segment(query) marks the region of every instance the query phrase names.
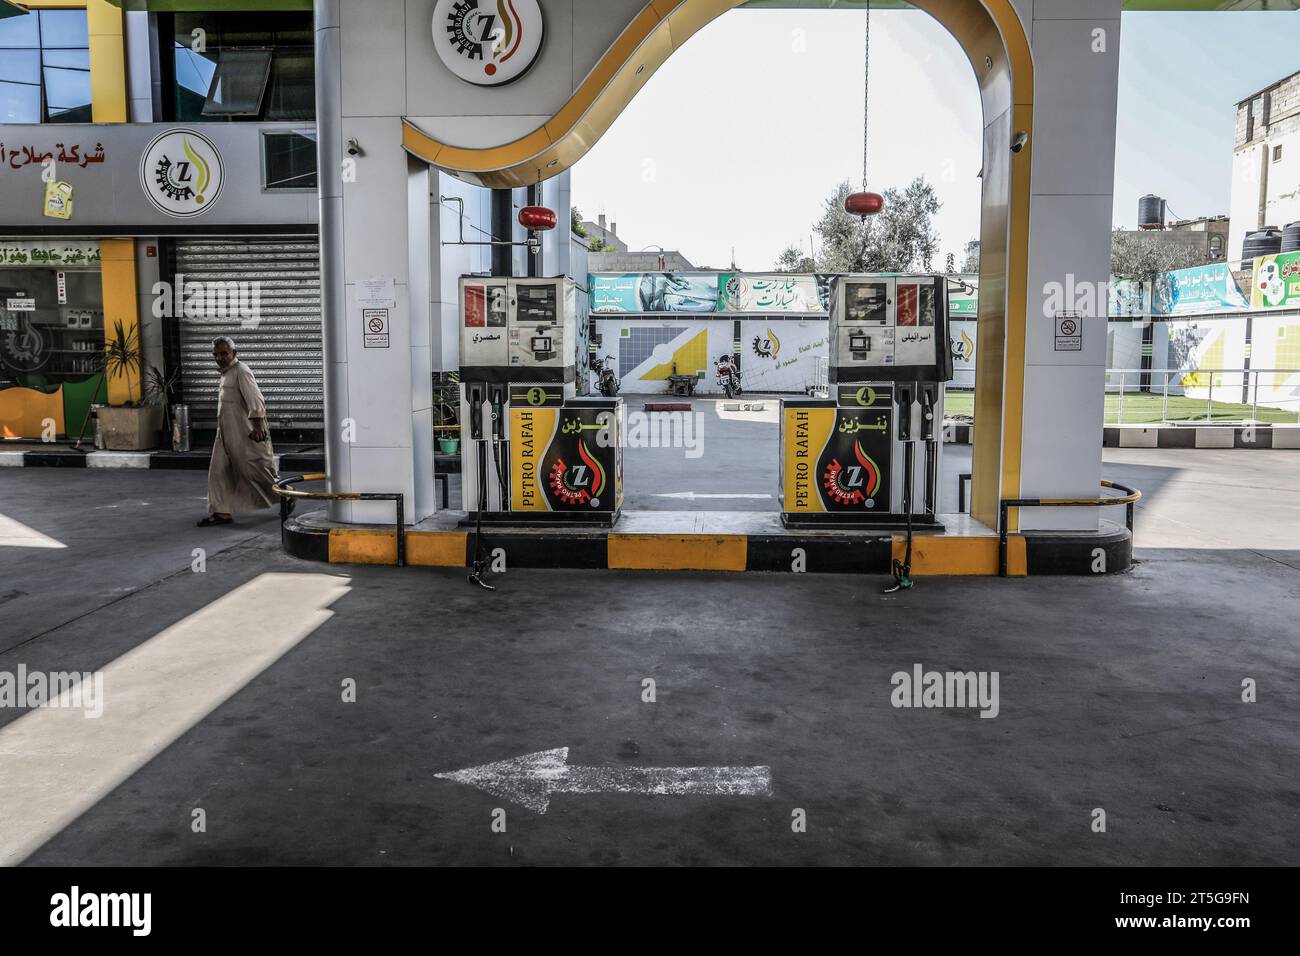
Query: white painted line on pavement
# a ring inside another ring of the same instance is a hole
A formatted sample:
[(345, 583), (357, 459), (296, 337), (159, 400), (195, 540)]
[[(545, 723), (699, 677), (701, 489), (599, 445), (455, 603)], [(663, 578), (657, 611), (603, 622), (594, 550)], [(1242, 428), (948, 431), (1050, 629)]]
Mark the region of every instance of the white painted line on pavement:
[(0, 547), (49, 548), (59, 549), (66, 548), (65, 544), (36, 530), (29, 527), (6, 515), (0, 514)]
[(656, 497), (691, 500), (700, 499), (771, 499), (774, 495), (767, 493), (737, 493), (733, 494), (719, 493), (696, 493), (692, 491), (687, 492), (661, 493), (653, 495)]
[(335, 575), (274, 573), (261, 575), (164, 630), (103, 668), (103, 716), (89, 719), (79, 707), (46, 707), (29, 711), (0, 730), (0, 865), (15, 865), (27, 857), (221, 705), (332, 616), (329, 606), (348, 592), (350, 578)]

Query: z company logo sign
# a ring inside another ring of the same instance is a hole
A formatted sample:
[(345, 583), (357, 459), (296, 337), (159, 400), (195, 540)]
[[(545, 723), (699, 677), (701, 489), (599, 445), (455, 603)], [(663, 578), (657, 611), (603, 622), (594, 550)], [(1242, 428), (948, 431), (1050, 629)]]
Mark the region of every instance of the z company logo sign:
[(518, 78), (531, 66), (540, 52), (543, 36), (543, 18), (538, 0), (438, 0), (434, 10), (432, 28), (434, 45), (443, 64), (462, 80), (481, 86), (499, 86)]
[(141, 157), (140, 177), (143, 190), (155, 207), (169, 216), (185, 218), (198, 215), (206, 211), (218, 198), (224, 179), (223, 163), (216, 147), (206, 136), (189, 129), (177, 129), (164, 132), (152, 141)]

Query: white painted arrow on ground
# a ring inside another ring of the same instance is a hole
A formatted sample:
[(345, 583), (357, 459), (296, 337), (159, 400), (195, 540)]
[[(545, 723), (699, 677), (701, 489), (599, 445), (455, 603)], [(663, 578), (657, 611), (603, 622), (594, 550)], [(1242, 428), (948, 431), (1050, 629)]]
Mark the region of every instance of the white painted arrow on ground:
[(566, 746), (452, 772), (434, 774), (438, 778), (463, 783), (518, 804), (538, 814), (546, 813), (552, 793), (613, 793), (667, 795), (762, 796), (771, 794), (771, 774), (768, 766), (734, 767), (584, 767), (567, 765), (568, 751)]
[(660, 493), (654, 496), (659, 497), (694, 500), (695, 499), (770, 499), (773, 495), (766, 493), (739, 493), (735, 494), (713, 493), (697, 493), (689, 491), (674, 493)]

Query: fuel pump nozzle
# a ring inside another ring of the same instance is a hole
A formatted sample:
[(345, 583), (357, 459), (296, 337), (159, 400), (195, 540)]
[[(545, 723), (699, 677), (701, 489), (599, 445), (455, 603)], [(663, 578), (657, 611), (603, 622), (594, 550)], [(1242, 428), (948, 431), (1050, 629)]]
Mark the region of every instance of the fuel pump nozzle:
[(493, 450), (492, 455), (498, 486), (500, 510), (509, 511), (507, 475), (505, 422), (505, 390), (503, 386), (497, 385), (491, 389), (489, 400), (490, 404)]
[(902, 504), (906, 523), (906, 543), (903, 561), (895, 559), (890, 563), (894, 583), (884, 589), (884, 593), (892, 593), (912, 587), (914, 583), (910, 575), (913, 543), (912, 501), (915, 444), (919, 434), (924, 435), (926, 428), (924, 414), (918, 427), (914, 428), (913, 416), (918, 412), (917, 405), (924, 409), (925, 403), (925, 390), (917, 383), (908, 383), (897, 388), (897, 404), (898, 438), (903, 443), (904, 461), (904, 470)]
[[(484, 435), (482, 419), (486, 387), (478, 384), (469, 386), (470, 436), (476, 447), (477, 465), (477, 508), (476, 513), (474, 559), (468, 581), (486, 590), (496, 590), (482, 578), (488, 564), (482, 537), (482, 516), (487, 496), (487, 440)], [(497, 427), (494, 420), (492, 428), (494, 435)]]

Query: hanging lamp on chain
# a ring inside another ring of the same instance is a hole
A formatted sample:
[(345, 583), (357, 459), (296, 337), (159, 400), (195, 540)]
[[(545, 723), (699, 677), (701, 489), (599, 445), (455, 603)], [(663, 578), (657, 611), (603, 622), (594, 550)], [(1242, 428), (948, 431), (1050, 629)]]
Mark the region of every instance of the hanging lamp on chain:
[(858, 216), (865, 220), (866, 216), (878, 213), (883, 209), (884, 201), (883, 196), (868, 189), (869, 127), (869, 80), (870, 58), (870, 0), (866, 3), (864, 38), (864, 96), (863, 119), (863, 172), (862, 191), (852, 193), (845, 198), (844, 207), (849, 214)]

